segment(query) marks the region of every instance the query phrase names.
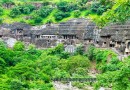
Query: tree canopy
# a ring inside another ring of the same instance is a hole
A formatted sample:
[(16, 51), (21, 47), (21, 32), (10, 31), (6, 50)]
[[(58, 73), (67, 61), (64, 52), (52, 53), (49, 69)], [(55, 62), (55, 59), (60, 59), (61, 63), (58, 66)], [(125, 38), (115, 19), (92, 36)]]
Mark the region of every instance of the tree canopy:
[(130, 7), (129, 9), (130, 5), (130, 0), (113, 0), (115, 1), (111, 1), (114, 3), (111, 9), (109, 9), (105, 12), (104, 12), (102, 16), (99, 16), (99, 18), (97, 17), (96, 16), (95, 20), (99, 26), (103, 26), (109, 24), (109, 23), (118, 22), (123, 22), (127, 21), (130, 17)]

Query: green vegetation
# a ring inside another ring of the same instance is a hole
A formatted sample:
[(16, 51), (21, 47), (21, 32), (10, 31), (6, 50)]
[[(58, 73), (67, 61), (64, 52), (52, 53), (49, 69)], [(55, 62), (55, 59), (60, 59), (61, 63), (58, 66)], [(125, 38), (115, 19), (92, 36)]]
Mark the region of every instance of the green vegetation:
[[(20, 22), (24, 22), (33, 25), (44, 24), (49, 22), (47, 21), (51, 21), (51, 23), (56, 23), (60, 22), (65, 21), (72, 18), (77, 18), (86, 17), (84, 18), (92, 17), (96, 15), (102, 15), (103, 12), (107, 11), (108, 8), (110, 8), (110, 6), (107, 6), (103, 5), (101, 1), (96, 2), (88, 2), (88, 0), (73, 0), (75, 1), (67, 0), (50, 0), (52, 1), (44, 0), (39, 0), (35, 1), (29, 0), (1, 0), (0, 5), (3, 8), (0, 8), (1, 22), (2, 23), (7, 23)], [(89, 12), (89, 14), (85, 14), (88, 12)]]
[[(54, 90), (52, 83), (51, 78), (73, 78), (77, 77), (78, 78), (91, 77), (88, 73), (93, 66), (98, 73), (97, 78), (98, 81), (94, 84), (96, 90), (97, 90), (101, 87), (109, 87), (115, 90), (130, 90), (130, 57), (126, 58), (122, 61), (119, 60), (116, 54), (110, 50), (104, 49), (100, 49), (93, 47), (95, 46), (90, 45), (86, 52), (83, 50), (83, 46), (81, 45), (77, 48), (76, 52), (72, 54), (64, 51), (63, 45), (61, 44), (54, 48), (50, 48), (45, 50), (39, 50), (33, 45), (25, 46), (23, 42), (17, 42), (13, 48), (8, 48), (4, 42), (0, 40), (0, 90), (37, 90), (35, 89), (42, 90)], [(128, 20), (130, 16), (130, 7), (129, 9), (130, 1), (128, 0), (99, 0), (96, 2), (88, 2), (88, 0), (74, 0), (73, 2), (69, 0), (49, 0), (51, 1), (45, 0), (0, 0), (0, 24), (4, 23), (21, 22), (25, 22), (34, 25), (49, 23), (55, 23), (64, 21), (72, 18), (83, 17), (90, 17), (94, 19), (99, 26), (103, 26), (109, 23), (114, 22), (124, 22)], [(77, 87), (82, 88), (87, 84), (81, 82), (80, 84), (76, 82), (72, 84)], [(37, 3), (42, 5), (39, 9), (31, 3)], [(94, 67), (93, 62), (95, 65)]]
[[(95, 67), (99, 74), (97, 77), (98, 81), (94, 84), (95, 88), (95, 90), (98, 90), (101, 86), (106, 87), (112, 87), (113, 90), (129, 90), (129, 80), (130, 72), (129, 68), (130, 66), (129, 57), (124, 60), (123, 62), (119, 61), (116, 54), (110, 50), (104, 49), (100, 49), (93, 47), (95, 46), (90, 46), (87, 51), (87, 52), (84, 51), (82, 45), (79, 46), (74, 54), (71, 54), (64, 51), (64, 48), (62, 44), (59, 44), (57, 47), (44, 50), (40, 50), (36, 49), (34, 45), (32, 45), (32, 44), (27, 47), (25, 47), (23, 42), (17, 42), (11, 50), (11, 48), (7, 48), (3, 41), (0, 41), (0, 81), (1, 79), (0, 85), (0, 89), (3, 90), (14, 90), (18, 89), (18, 88), (22, 90), (27, 89), (35, 89), (50, 90), (54, 90), (52, 83), (51, 78), (80, 78), (91, 77), (88, 73), (91, 67)], [(89, 85), (94, 85), (90, 83), (73, 83), (74, 86), (76, 86), (80, 88), (84, 88), (86, 84)], [(91, 62), (92, 63), (95, 62), (97, 66), (91, 66)]]
[[(113, 8), (109, 9), (99, 17), (95, 17), (95, 20), (99, 26), (104, 26), (112, 22), (118, 22), (116, 23), (122, 22), (120, 23), (124, 22), (123, 23), (129, 19), (130, 17), (130, 10), (129, 6), (130, 4), (130, 0), (112, 0), (114, 1), (108, 0), (101, 0), (102, 2), (103, 3), (110, 6), (111, 4), (112, 6), (112, 7)], [(112, 4), (113, 2), (113, 5)]]
[(53, 90), (53, 87), (51, 82), (51, 78), (57, 78), (76, 77), (88, 77), (87, 73), (90, 66), (90, 62), (88, 58), (85, 56), (78, 54), (72, 55), (66, 52), (64, 52), (64, 48), (62, 44), (58, 45), (57, 47), (44, 50), (37, 50), (34, 45), (30, 45), (27, 47), (25, 47), (23, 42), (17, 42), (12, 49), (6, 47), (2, 40), (0, 43), (0, 81), (1, 79), (0, 85), (0, 89), (3, 90), (14, 90), (21, 89), (19, 90), (30, 89), (34, 89), (49, 90)]
[(118, 59), (116, 54), (109, 50), (101, 49), (103, 50), (95, 48), (92, 46), (91, 45), (86, 55), (93, 61), (96, 62), (96, 69), (100, 72), (98, 76), (97, 74), (97, 78), (98, 82), (95, 85), (95, 90), (99, 90), (100, 87), (105, 87), (112, 88), (112, 90), (129, 90), (130, 88), (130, 81), (129, 83), (130, 77), (129, 79), (130, 73), (130, 63), (129, 59), (130, 59), (129, 57), (123, 60), (123, 62)]

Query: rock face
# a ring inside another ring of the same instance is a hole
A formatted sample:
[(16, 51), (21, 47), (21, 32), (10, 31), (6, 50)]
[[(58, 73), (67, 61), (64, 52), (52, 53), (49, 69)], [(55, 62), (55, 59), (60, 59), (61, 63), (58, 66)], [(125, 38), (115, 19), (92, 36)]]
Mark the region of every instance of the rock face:
[(8, 38), (8, 39), (4, 41), (7, 43), (8, 47), (12, 48), (15, 44), (17, 40), (13, 38)]
[(130, 54), (130, 22), (126, 22), (125, 24), (120, 24), (118, 23), (112, 24), (103, 28), (100, 34), (100, 41), (99, 39), (100, 43), (102, 43), (102, 47), (110, 47), (115, 48), (120, 52), (126, 54)]
[(23, 41), (27, 43), (31, 43), (35, 44), (38, 48), (44, 48), (53, 47), (60, 43), (63, 43), (65, 46), (70, 45), (76, 46), (78, 44), (83, 43), (85, 45), (92, 43), (97, 40), (98, 34), (94, 32), (96, 32), (96, 26), (91, 20), (82, 18), (78, 18), (80, 19), (73, 19), (66, 22), (58, 23), (60, 24), (50, 24), (39, 26), (31, 26), (23, 23), (5, 24), (1, 25), (0, 28), (0, 36), (1, 38), (8, 37), (15, 38), (17, 40)]
[[(23, 41), (28, 44), (31, 43), (35, 44), (38, 48), (46, 48), (53, 47), (60, 43), (63, 43), (65, 46), (66, 47), (69, 45), (73, 45), (73, 47), (74, 47), (82, 43), (85, 47), (89, 44), (93, 44), (98, 47), (103, 47), (108, 48), (110, 47), (115, 48), (120, 51), (120, 52), (129, 54), (130, 52), (130, 23), (128, 22), (123, 25), (121, 24), (112, 24), (103, 28), (102, 30), (97, 27), (90, 19), (79, 18), (77, 19), (72, 19), (66, 22), (64, 22), (57, 24), (49, 24), (38, 26), (31, 26), (27, 24), (23, 23), (6, 24), (2, 24), (0, 27), (0, 38), (11, 37), (9, 38), (14, 38), (17, 40)], [(72, 50), (67, 50), (70, 51)]]

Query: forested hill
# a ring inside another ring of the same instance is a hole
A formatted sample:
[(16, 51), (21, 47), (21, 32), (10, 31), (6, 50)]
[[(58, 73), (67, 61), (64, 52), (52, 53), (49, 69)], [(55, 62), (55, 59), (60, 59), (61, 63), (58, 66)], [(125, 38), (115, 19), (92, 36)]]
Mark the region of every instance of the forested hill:
[(78, 18), (82, 17), (89, 18), (93, 18), (101, 15), (109, 9), (111, 9), (114, 4), (115, 3), (110, 0), (74, 0), (0, 0), (0, 23), (6, 23), (21, 22), (25, 22), (29, 24), (34, 25), (50, 23), (56, 23), (61, 22), (74, 18)]

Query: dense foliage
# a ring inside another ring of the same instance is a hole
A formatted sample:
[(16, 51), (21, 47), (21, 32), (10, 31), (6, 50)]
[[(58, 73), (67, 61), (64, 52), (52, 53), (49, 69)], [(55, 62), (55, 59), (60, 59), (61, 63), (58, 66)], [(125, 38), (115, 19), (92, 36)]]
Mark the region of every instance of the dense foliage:
[(69, 17), (71, 15), (67, 12), (58, 11), (54, 16), (56, 20), (61, 20), (66, 17)]
[(76, 54), (77, 55), (72, 55), (66, 52), (64, 52), (64, 48), (62, 44), (58, 45), (57, 47), (44, 50), (37, 50), (34, 45), (30, 45), (27, 47), (25, 47), (23, 42), (17, 42), (12, 49), (6, 47), (6, 44), (2, 41), (0, 41), (0, 81), (1, 79), (0, 85), (0, 89), (3, 90), (14, 90), (21, 89), (19, 90), (30, 89), (35, 89), (48, 90), (52, 90), (53, 88), (51, 81), (51, 78), (56, 78), (75, 77), (88, 77), (88, 70), (90, 66), (90, 62), (87, 57), (82, 55)]
[[(110, 1), (114, 3), (111, 9), (108, 9), (102, 16), (98, 17), (95, 18), (98, 25), (103, 26), (109, 24), (107, 23), (118, 22), (118, 23), (121, 22), (121, 23), (127, 21), (130, 17), (130, 7), (129, 9), (130, 5), (130, 0), (112, 0), (114, 1)], [(110, 5), (112, 4), (110, 3), (109, 3)]]
[(93, 47), (95, 46), (90, 46), (86, 55), (88, 56), (90, 60), (96, 61), (96, 68), (99, 72), (99, 75), (97, 75), (97, 79), (98, 81), (95, 85), (95, 90), (99, 90), (100, 87), (105, 87), (112, 88), (112, 90), (129, 90), (130, 88), (130, 81), (129, 83), (130, 77), (129, 78), (130, 74), (130, 64), (129, 57), (123, 60), (123, 62), (119, 60), (116, 54), (109, 50), (101, 49), (103, 50), (99, 49)]
[[(37, 89), (48, 90), (52, 90), (54, 89), (52, 83), (51, 78), (76, 78), (74, 77), (80, 78), (89, 77), (88, 72), (92, 66), (90, 66), (94, 61), (96, 64), (96, 70), (97, 70), (99, 74), (97, 77), (98, 83), (97, 81), (94, 88), (98, 90), (101, 86), (106, 87), (110, 87), (114, 90), (129, 90), (129, 79), (130, 73), (129, 68), (130, 66), (129, 57), (124, 60), (123, 62), (119, 61), (116, 54), (110, 50), (104, 49), (98, 49), (91, 45), (88, 48), (86, 53), (83, 49), (83, 46), (81, 45), (77, 48), (76, 52), (72, 54), (69, 53), (64, 51), (64, 49), (63, 44), (59, 44), (57, 47), (44, 50), (37, 50), (33, 44), (32, 46), (32, 44), (27, 47), (25, 47), (23, 42), (16, 42), (16, 43), (12, 49), (11, 48), (7, 48), (6, 44), (2, 41), (0, 41), (0, 81), (1, 79), (0, 85), (0, 89), (3, 90), (7, 90), (28, 89)], [(76, 86), (79, 86), (80, 88), (80, 84)]]
[[(67, 20), (73, 18), (82, 17), (86, 17), (98, 15), (102, 15), (102, 13), (106, 11), (109, 8), (113, 6), (111, 5), (104, 5), (107, 4), (102, 1), (103, 0), (95, 2), (93, 1), (91, 2), (87, 0), (73, 0), (75, 1), (67, 0), (50, 0), (52, 1), (44, 0), (38, 0), (34, 2), (35, 1), (29, 0), (2, 0), (1, 2), (0, 0), (0, 4), (2, 8), (0, 8), (0, 15), (2, 15), (3, 24), (5, 21), (6, 23), (19, 22), (25, 22), (32, 25), (43, 24), (48, 23), (48, 20), (51, 20), (51, 23), (56, 22)], [(89, 16), (85, 13), (90, 12), (89, 15)]]
[(35, 8), (35, 6), (29, 4), (27, 5), (23, 5), (12, 8), (11, 13), (10, 11), (10, 16), (13, 18), (19, 15), (24, 14), (30, 14)]

